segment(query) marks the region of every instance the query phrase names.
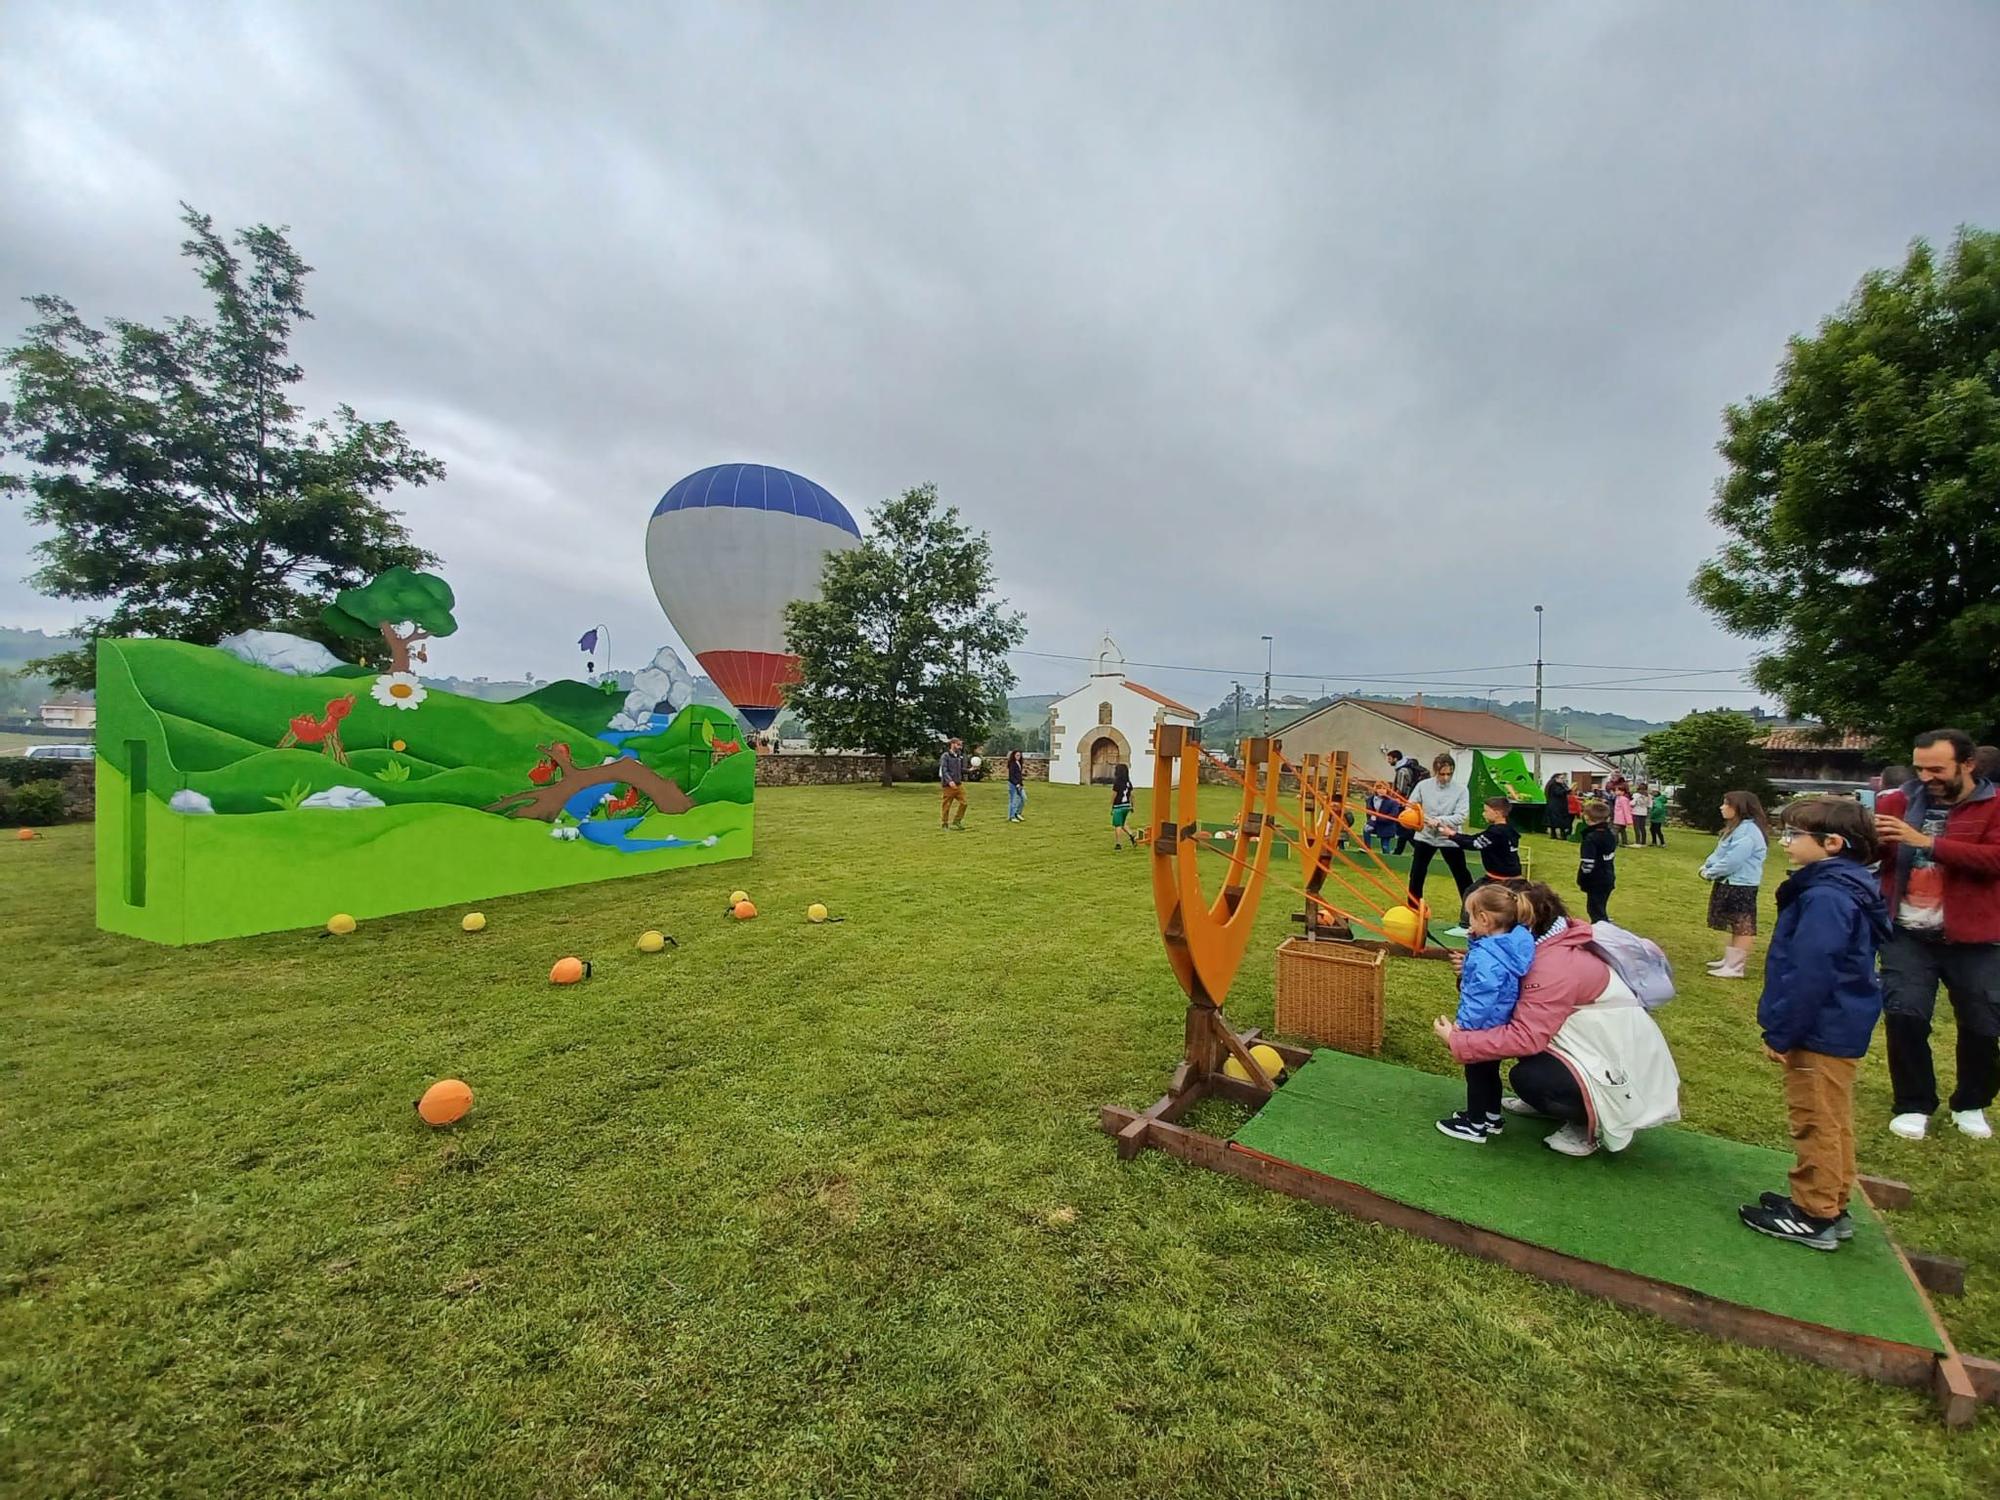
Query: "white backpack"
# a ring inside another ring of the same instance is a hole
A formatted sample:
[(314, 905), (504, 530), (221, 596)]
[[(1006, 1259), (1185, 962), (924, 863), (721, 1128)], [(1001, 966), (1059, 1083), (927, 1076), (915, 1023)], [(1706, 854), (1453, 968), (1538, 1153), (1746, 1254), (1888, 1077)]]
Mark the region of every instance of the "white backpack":
[(1592, 925), (1592, 947), (1607, 963), (1647, 1010), (1655, 1010), (1674, 998), (1676, 992), (1670, 960), (1657, 943), (1603, 920)]

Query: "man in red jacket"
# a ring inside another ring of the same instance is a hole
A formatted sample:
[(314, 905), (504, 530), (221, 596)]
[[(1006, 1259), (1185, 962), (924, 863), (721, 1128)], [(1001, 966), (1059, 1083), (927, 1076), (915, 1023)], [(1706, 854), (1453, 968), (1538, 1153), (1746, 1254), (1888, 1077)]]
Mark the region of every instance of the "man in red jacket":
[(1894, 796), (1879, 797), (1875, 826), (1885, 845), (1881, 865), (1882, 892), (1896, 925), (1881, 954), (1887, 1048), (1894, 1098), (1891, 1132), (1908, 1139), (1922, 1139), (1939, 1102), (1929, 1038), (1938, 985), (1943, 982), (1957, 1020), (1956, 1086), (1949, 1102), (1954, 1122), (1966, 1135), (1984, 1140), (1993, 1134), (1984, 1112), (2000, 1091), (2000, 801), (1993, 782), (1977, 775), (1973, 740), (1954, 728), (1919, 734), (1912, 759), (1917, 777)]

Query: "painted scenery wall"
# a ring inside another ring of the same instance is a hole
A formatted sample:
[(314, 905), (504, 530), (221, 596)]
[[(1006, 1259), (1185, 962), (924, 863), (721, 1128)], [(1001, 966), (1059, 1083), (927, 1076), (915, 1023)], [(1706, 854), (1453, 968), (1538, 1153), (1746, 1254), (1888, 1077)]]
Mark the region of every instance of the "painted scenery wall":
[(425, 686), (399, 653), (389, 672), (343, 664), (333, 658), (260, 664), (255, 651), (218, 649), (165, 640), (102, 640), (98, 648), (97, 872), (99, 926), (156, 942), (182, 944), (322, 924), (336, 911), (360, 918), (746, 857), (752, 853), (754, 760), (730, 714), (695, 704), (632, 721), (624, 694), (576, 681), (550, 683), (513, 702), (489, 703)]

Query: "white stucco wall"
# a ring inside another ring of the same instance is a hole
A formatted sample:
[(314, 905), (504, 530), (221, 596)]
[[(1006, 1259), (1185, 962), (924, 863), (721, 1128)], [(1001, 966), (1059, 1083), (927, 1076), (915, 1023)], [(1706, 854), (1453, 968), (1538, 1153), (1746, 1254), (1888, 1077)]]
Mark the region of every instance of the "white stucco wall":
[[(1132, 689), (1120, 675), (1095, 676), (1083, 687), (1052, 704), (1049, 781), (1075, 785), (1089, 782), (1089, 758), (1096, 742), (1109, 731), (1119, 758), (1129, 765), (1135, 787), (1150, 788), (1154, 753), (1154, 730), (1161, 723), (1196, 723), (1195, 717), (1181, 715), (1148, 696)], [(1110, 725), (1100, 724), (1102, 704), (1111, 706)]]

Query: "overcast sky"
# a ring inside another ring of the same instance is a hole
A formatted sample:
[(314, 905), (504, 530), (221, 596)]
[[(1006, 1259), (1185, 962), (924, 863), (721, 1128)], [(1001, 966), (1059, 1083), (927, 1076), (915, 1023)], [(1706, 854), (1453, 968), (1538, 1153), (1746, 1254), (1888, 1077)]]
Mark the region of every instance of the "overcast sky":
[[(1741, 665), (1749, 654), (1687, 601), (1687, 579), (1718, 541), (1707, 519), (1722, 405), (1767, 387), (1784, 346), (1914, 238), (2000, 218), (2000, 4), (1010, 5), (104, 4), (11, 0), (0, 36), (0, 296), (59, 291), (92, 319), (196, 310), (200, 290), (177, 254), (180, 198), (229, 225), (283, 223), (310, 264), (307, 401), (399, 420), (451, 473), (398, 502), (459, 593), (461, 634), (432, 650), (433, 671), (504, 676), (574, 672), (579, 631), (605, 620), (622, 666), (672, 638), (647, 582), (641, 539), (654, 501), (677, 476), (718, 461), (768, 461), (811, 475), (856, 512), (927, 479), (993, 540), (1002, 592), (1027, 614), (1033, 651), (1088, 656), (1108, 628), (1132, 660), (1261, 672), (1271, 632), (1282, 690), (1420, 675), (1517, 690), (1535, 653), (1533, 604), (1547, 605), (1548, 654), (1551, 684)], [(0, 518), (0, 623), (62, 627), (82, 610), (28, 590), (30, 530), (14, 509)], [(1661, 718), (1715, 698), (1593, 685), (1550, 699)], [(1065, 690), (1087, 666), (1023, 655), (1018, 692)], [(1229, 678), (1134, 668), (1135, 678), (1206, 705)]]

